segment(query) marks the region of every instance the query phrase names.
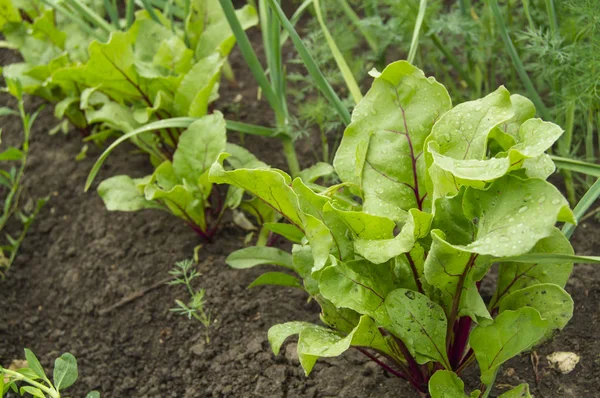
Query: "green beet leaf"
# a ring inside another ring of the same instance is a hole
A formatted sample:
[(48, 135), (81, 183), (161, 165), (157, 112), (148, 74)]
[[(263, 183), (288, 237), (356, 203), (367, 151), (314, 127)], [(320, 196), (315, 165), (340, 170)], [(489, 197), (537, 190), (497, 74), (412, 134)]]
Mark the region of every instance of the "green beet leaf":
[(372, 87), (353, 112), (352, 122), (347, 128), (334, 161), (335, 168), (342, 181), (351, 182), (361, 187), (364, 197), (364, 212), (386, 217), (401, 222), (403, 213), (412, 208), (426, 209), (430, 207), (431, 198), (426, 189), (426, 165), (423, 155), (423, 145), (435, 122), (451, 108), (451, 102), (446, 89), (432, 78), (426, 78), (423, 72), (406, 62), (402, 61), (390, 64), (374, 81)]
[(319, 357), (337, 357), (353, 346), (377, 349), (384, 353), (389, 351), (386, 341), (381, 335), (373, 320), (367, 316), (362, 316), (354, 329), (344, 337), (330, 329), (305, 322), (290, 322), (271, 327), (268, 334), (270, 343), (274, 353), (277, 355), (283, 342), (291, 335), (299, 334), (297, 349), (300, 362), (305, 371), (306, 375), (310, 374), (316, 362)]
[(526, 384), (522, 384), (499, 396), (499, 398), (531, 398), (531, 395), (529, 390), (529, 386)]
[(535, 308), (548, 323), (548, 330), (545, 337), (550, 337), (555, 331), (563, 329), (564, 327), (572, 317), (574, 304), (572, 299), (568, 293), (558, 285), (553, 284), (541, 283), (515, 291), (502, 299), (499, 304), (499, 313), (509, 310), (517, 310), (523, 307), (530, 307)]
[[(203, 117), (194, 122), (183, 132), (179, 138), (179, 144), (173, 156), (173, 170), (176, 176), (182, 181), (186, 180), (189, 184), (199, 184), (199, 179), (211, 166), (217, 159), (220, 153), (224, 152), (226, 145), (226, 133), (225, 122), (221, 113), (217, 112)], [(210, 192), (210, 186), (202, 187), (204, 190), (204, 197), (207, 197)]]
[(301, 171), (298, 177), (303, 181), (307, 183), (312, 183), (320, 178), (328, 176), (334, 173), (334, 169), (329, 163), (319, 162), (314, 165)]
[[(424, 263), (424, 275), (429, 284), (438, 288), (442, 294), (442, 302), (448, 314), (455, 311), (457, 315), (470, 316), (474, 321), (485, 322), (492, 318), (474, 284), (481, 279), (491, 264), (488, 256), (481, 256), (467, 251), (458, 246), (454, 246), (445, 241), (445, 236), (442, 231), (434, 230), (431, 234), (433, 241), (430, 251)], [(458, 302), (458, 307), (454, 308), (454, 302)]]
[[(508, 262), (499, 264), (499, 272), (496, 292), (492, 302), (497, 304), (499, 299), (512, 292), (540, 283), (552, 283), (564, 288), (573, 268), (573, 263), (567, 261), (556, 264), (520, 263), (514, 263)], [(559, 229), (555, 228), (549, 236), (538, 241), (529, 253), (547, 253), (566, 254), (573, 255), (574, 251), (569, 241)]]
[[(195, 52), (196, 59), (201, 59), (217, 51), (223, 56), (227, 56), (232, 49), (235, 43), (235, 38), (231, 30), (219, 3), (218, 0), (196, 0), (192, 2), (190, 14), (186, 22), (186, 30), (190, 38), (190, 43)], [(243, 29), (247, 29), (258, 24), (258, 16), (256, 10), (252, 7), (247, 5), (236, 11), (236, 15)]]
[(308, 216), (306, 219), (307, 227), (306, 231), (308, 240), (310, 241), (313, 249), (313, 254), (317, 263), (315, 268), (320, 268), (326, 261), (331, 251), (335, 253), (336, 257), (343, 261), (353, 256), (353, 246), (347, 230), (346, 223), (334, 212), (327, 211), (331, 201), (330, 197), (316, 193), (302, 182), (298, 177), (293, 181), (292, 186), (298, 196), (300, 208), (305, 214), (312, 216), (314, 220)]
[(225, 261), (231, 268), (241, 269), (250, 268), (258, 265), (269, 264), (278, 265), (293, 270), (295, 269), (291, 255), (283, 250), (272, 247), (264, 247), (254, 246), (241, 249), (234, 252), (227, 257)]
[(136, 211), (148, 208), (160, 208), (160, 205), (152, 201), (146, 199), (140, 185), (145, 180), (141, 179), (133, 179), (126, 175), (120, 175), (104, 180), (98, 187), (98, 193), (104, 202), (108, 211)]
[(445, 347), (446, 342), (447, 320), (443, 309), (424, 295), (417, 292), (405, 289), (398, 289), (389, 293), (385, 299), (385, 306), (389, 319), (388, 324), (385, 320), (382, 324), (395, 335), (401, 339), (418, 362), (422, 364), (433, 360), (440, 363), (447, 369), (451, 369)]
[[(311, 244), (314, 258), (314, 269), (321, 269), (327, 261), (330, 251), (334, 245), (332, 233), (322, 221), (320, 208), (322, 200), (328, 201), (325, 197), (321, 197), (305, 186), (300, 181), (292, 187), (290, 177), (282, 171), (269, 169), (249, 169), (225, 170), (222, 165), (228, 154), (221, 154), (218, 161), (212, 165), (209, 175), (209, 180), (218, 183), (227, 183), (238, 187), (254, 195), (259, 199), (265, 202), (277, 212), (286, 218), (293, 225), (304, 233)], [(305, 195), (300, 199), (294, 188), (302, 190)], [(341, 245), (335, 246), (339, 253), (345, 248)]]
[(443, 116), (435, 126), (426, 144), (427, 151), (426, 157), (430, 166), (431, 185), (435, 198), (456, 194), (462, 184), (484, 189), (486, 181), (492, 181), (505, 175), (511, 170), (525, 168), (528, 175), (545, 178), (549, 175), (547, 158), (543, 154), (562, 134), (562, 129), (554, 124), (533, 118), (535, 111), (530, 101), (518, 95), (511, 96), (505, 88), (501, 87), (495, 92), (480, 100), (472, 101), (459, 105)]
[(179, 115), (197, 117), (204, 116), (207, 112), (208, 105), (211, 101), (211, 96), (220, 78), (220, 71), (226, 59), (217, 54), (213, 54), (200, 60), (186, 73), (178, 87), (174, 97), (174, 105), (175, 109)]
[(476, 253), (498, 257), (515, 256), (529, 252), (540, 239), (548, 237), (552, 232), (557, 221), (575, 222), (573, 214), (569, 208), (568, 203), (556, 187), (547, 182), (537, 179), (522, 180), (512, 176), (506, 176), (492, 183), (486, 190), (480, 190), (469, 188), (465, 193), (463, 204), (465, 215), (469, 218), (477, 221), (476, 235), (473, 242), (464, 246), (466, 250)]
[(388, 218), (374, 215), (360, 211), (343, 210), (339, 208), (332, 203), (326, 203), (323, 207), (323, 211), (328, 212), (335, 212), (346, 226), (357, 238), (373, 240), (378, 239), (391, 239), (396, 225), (393, 221)]
[(355, 260), (346, 263), (338, 262), (323, 269), (319, 275), (319, 289), (322, 295), (337, 307), (348, 308), (363, 314), (370, 315), (377, 319), (385, 319), (386, 317), (383, 304), (388, 294), (399, 286), (393, 275), (393, 269), (394, 265), (390, 262), (376, 265), (364, 260)]
[(0, 30), (4, 28), (7, 23), (14, 22), (20, 22), (21, 18), (19, 12), (14, 6), (12, 0), (0, 0), (0, 9), (2, 9), (2, 13), (0, 13)]
[(486, 385), (492, 382), (499, 366), (511, 358), (530, 348), (543, 338), (548, 326), (548, 321), (544, 320), (536, 309), (528, 307), (522, 307), (515, 311), (506, 311), (496, 317), (493, 323), (487, 326), (479, 326), (474, 329), (470, 337), (469, 342), (474, 351), (481, 370), (481, 380)]
[(291, 224), (283, 223), (278, 223), (268, 222), (263, 224), (263, 227), (269, 231), (279, 235), (294, 243), (301, 243), (304, 236), (303, 232), (296, 227)]
[(268, 272), (263, 274), (256, 279), (248, 286), (249, 288), (258, 286), (267, 285), (273, 285), (293, 287), (301, 287), (300, 281), (295, 277), (291, 275), (279, 272)]
[(357, 238), (354, 243), (356, 252), (368, 260), (377, 264), (385, 262), (404, 253), (410, 252), (417, 240), (425, 237), (429, 234), (432, 217), (430, 213), (426, 213), (416, 209), (410, 209), (405, 222), (399, 234), (393, 238), (376, 240), (369, 239)]
[(321, 311), (320, 318), (323, 323), (333, 329), (339, 331), (343, 334), (349, 334), (359, 323), (361, 317), (362, 316), (355, 311), (350, 309), (337, 307), (328, 300), (321, 296), (314, 297), (321, 307)]
[(446, 370), (439, 370), (433, 374), (433, 375), (429, 381), (428, 387), (431, 398), (463, 398), (467, 397), (464, 391), (464, 382), (453, 372)]
[(247, 169), (225, 170), (223, 166), (223, 162), (229, 155), (225, 153), (220, 155), (218, 161), (214, 163), (211, 167), (209, 175), (209, 181), (217, 183), (225, 183), (239, 187), (249, 192), (268, 204), (285, 217), (295, 226), (304, 232), (302, 215), (299, 208), (297, 195), (290, 186), (291, 184), (291, 178), (286, 174), (278, 170), (264, 169)]

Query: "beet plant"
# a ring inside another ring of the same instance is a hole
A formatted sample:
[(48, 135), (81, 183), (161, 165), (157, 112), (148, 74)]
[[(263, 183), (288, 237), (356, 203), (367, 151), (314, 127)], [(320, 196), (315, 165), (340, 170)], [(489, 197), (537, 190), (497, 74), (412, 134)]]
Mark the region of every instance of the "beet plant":
[[(81, 129), (88, 129), (84, 111), (80, 109), (78, 100), (81, 87), (71, 82), (60, 79), (62, 68), (88, 60), (87, 47), (96, 38), (102, 39), (94, 31), (81, 29), (77, 23), (66, 18), (40, 0), (22, 1), (2, 0), (0, 6), (3, 11), (0, 20), (0, 30), (4, 37), (2, 46), (20, 52), (22, 61), (3, 66), (2, 73), (5, 79), (18, 80), (21, 84), (23, 92), (40, 97), (49, 102), (56, 104), (55, 114), (60, 119), (65, 118), (74, 126)], [(19, 94), (9, 87), (9, 92), (15, 97)]]
[[(240, 187), (268, 204), (288, 221), (279, 225), (295, 242), (291, 254), (273, 247), (249, 247), (231, 254), (227, 263), (236, 268), (246, 268), (261, 264), (277, 264), (297, 274), (268, 272), (252, 284), (276, 284), (302, 287), (321, 307), (321, 326), (306, 322), (290, 322), (273, 326), (267, 335), (276, 355), (287, 337), (298, 334), (298, 356), (307, 375), (320, 357), (334, 357), (353, 347), (394, 375), (409, 382), (423, 397), (488, 397), (502, 363), (546, 340), (565, 326), (573, 314), (573, 301), (564, 288), (574, 263), (585, 259), (574, 255), (568, 239), (554, 226), (558, 222), (576, 223), (574, 216), (561, 192), (545, 179), (556, 169), (546, 152), (561, 135), (562, 128), (536, 118), (532, 102), (501, 87), (481, 99), (453, 106), (445, 87), (406, 61), (391, 63), (382, 73), (373, 72), (374, 84), (355, 109), (333, 163), (342, 183), (320, 192), (278, 170), (267, 168), (226, 170), (223, 166), (226, 153), (211, 168), (209, 180)], [(479, 365), (481, 385), (466, 394), (460, 377), (464, 369), (475, 362)], [(495, 292), (481, 292), (482, 281), (495, 263), (499, 266)], [(527, 385), (521, 385), (501, 396), (506, 397), (529, 396)]]
[(210, 241), (216, 232), (224, 212), (229, 208), (235, 208), (241, 203), (243, 191), (232, 186), (224, 197), (217, 192), (208, 179), (209, 168), (217, 159), (220, 153), (226, 150), (234, 155), (228, 160), (231, 167), (260, 167), (264, 165), (249, 152), (240, 146), (226, 142), (226, 124), (220, 111), (197, 119), (180, 135), (178, 145), (171, 160), (165, 160), (156, 167), (153, 174), (142, 178), (132, 178), (127, 175), (119, 175), (104, 180), (98, 187), (98, 192), (109, 211), (136, 211), (149, 208), (162, 209), (182, 219), (188, 225), (205, 241)]
[[(0, 4), (6, 11), (0, 19), (0, 29), (6, 38), (4, 46), (20, 51), (24, 61), (8, 65), (3, 70), (4, 77), (21, 81), (24, 92), (39, 96), (55, 104), (55, 114), (59, 119), (66, 118), (97, 142), (102, 143), (107, 137), (123, 135), (155, 121), (177, 117), (200, 117), (207, 114), (210, 103), (218, 98), (218, 88), (222, 70), (227, 64), (227, 57), (235, 44), (235, 39), (216, 0), (196, 0), (173, 4), (160, 10), (147, 1), (141, 2), (144, 8), (135, 12), (133, 0), (127, 2), (126, 19), (120, 19), (114, 2), (104, 2), (107, 15), (111, 17), (112, 24), (80, 0), (61, 2), (36, 0), (21, 2), (2, 0)], [(150, 155), (156, 165), (172, 156), (182, 129), (181, 124), (150, 130), (131, 138), (133, 143)], [(245, 30), (259, 22), (254, 8), (248, 5), (234, 11)]]

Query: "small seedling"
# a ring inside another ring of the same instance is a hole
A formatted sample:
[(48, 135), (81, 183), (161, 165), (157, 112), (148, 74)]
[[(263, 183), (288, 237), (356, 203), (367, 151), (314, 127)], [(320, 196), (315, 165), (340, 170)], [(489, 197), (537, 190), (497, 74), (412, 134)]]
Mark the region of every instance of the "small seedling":
[[(0, 116), (14, 115), (21, 117), (23, 132), (23, 136), (20, 148), (10, 147), (0, 153), (0, 192), (2, 196), (0, 200), (2, 207), (0, 217), (0, 231), (5, 233), (6, 243), (0, 246), (0, 277), (4, 277), (4, 272), (11, 266), (17, 255), (20, 247), (35, 218), (48, 198), (39, 199), (35, 204), (31, 202), (24, 204), (20, 203), (22, 188), (22, 182), (29, 155), (31, 128), (42, 108), (29, 115), (25, 110), (22, 86), (18, 80), (7, 79), (8, 89), (14, 92), (18, 101), (18, 111), (4, 107), (0, 108)], [(5, 231), (6, 224), (15, 217), (21, 222), (22, 226), (18, 235), (14, 237)], [(14, 165), (15, 161), (18, 165)]]
[[(52, 382), (47, 376), (40, 362), (33, 352), (26, 348), (25, 355), (27, 366), (15, 370), (4, 368), (0, 365), (0, 396), (4, 396), (7, 392), (12, 391), (22, 396), (29, 394), (34, 397), (43, 398), (61, 398), (61, 392), (74, 384), (78, 377), (78, 370), (76, 358), (71, 353), (65, 353), (55, 360)], [(95, 390), (87, 394), (86, 398), (99, 398), (100, 394)]]
[(170, 311), (186, 316), (189, 319), (195, 318), (204, 326), (206, 343), (210, 343), (210, 336), (211, 316), (210, 311), (205, 309), (205, 289), (194, 290), (191, 284), (192, 280), (202, 275), (193, 267), (194, 262), (190, 259), (177, 262), (174, 268), (169, 273), (175, 279), (167, 284), (175, 285), (184, 284), (188, 291), (190, 298), (187, 304), (180, 300), (175, 300), (177, 307), (170, 309)]

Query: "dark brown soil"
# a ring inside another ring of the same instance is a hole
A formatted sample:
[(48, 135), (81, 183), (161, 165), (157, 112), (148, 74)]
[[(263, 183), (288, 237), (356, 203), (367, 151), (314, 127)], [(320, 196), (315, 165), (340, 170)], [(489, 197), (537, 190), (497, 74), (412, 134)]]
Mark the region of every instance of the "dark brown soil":
[[(82, 397), (90, 390), (97, 389), (106, 397), (417, 397), (403, 381), (391, 377), (356, 352), (349, 352), (339, 358), (320, 360), (310, 377), (305, 377), (295, 354), (295, 342), (288, 343), (283, 354), (277, 357), (272, 354), (266, 338), (270, 325), (291, 320), (318, 321), (318, 308), (300, 290), (270, 287), (245, 289), (262, 270), (234, 271), (223, 262), (228, 253), (243, 246), (244, 232), (229, 224), (223, 227), (216, 242), (202, 247), (198, 269), (203, 273), (195, 285), (207, 289), (207, 305), (216, 321), (211, 329), (211, 342), (206, 345), (201, 324), (169, 312), (176, 299), (188, 299), (182, 286), (162, 286), (125, 305), (104, 315), (98, 313), (131, 294), (164, 279), (175, 262), (192, 256), (193, 249), (199, 242), (195, 234), (174, 217), (158, 211), (131, 213), (107, 212), (95, 191), (83, 192), (84, 181), (100, 150), (92, 147), (85, 160), (74, 161), (83, 144), (77, 134), (49, 137), (47, 132), (56, 122), (47, 108), (34, 127), (30, 162), (25, 181), (26, 193), (34, 198), (49, 195), (51, 199), (41, 212), (5, 280), (0, 282), (0, 363), (6, 367), (13, 359), (22, 358), (24, 346), (36, 351), (46, 369), (51, 369), (53, 359), (66, 350), (73, 353), (79, 360), (80, 380), (69, 391), (71, 396)], [(540, 381), (537, 385), (529, 353), (508, 362), (497, 382), (504, 389), (527, 381), (537, 397), (600, 397), (600, 267), (578, 265), (567, 288), (576, 303), (575, 317), (563, 332), (552, 341), (537, 349)], [(223, 85), (221, 107), (240, 94), (245, 98), (237, 115), (243, 121), (268, 123), (268, 112), (264, 104), (255, 101), (252, 80), (239, 57), (233, 57), (233, 65), (242, 86)], [(97, 180), (120, 173), (141, 176), (151, 172), (145, 156), (131, 154), (124, 145), (110, 157)], [(574, 351), (583, 358), (572, 374), (562, 375), (549, 368), (545, 356), (555, 351)], [(574, 240), (575, 249), (582, 254), (598, 253), (595, 243), (600, 233), (597, 223), (587, 222), (577, 230)], [(248, 137), (247, 144), (262, 160), (284, 167), (278, 142)], [(20, 133), (19, 119), (6, 118), (2, 120), (3, 135), (14, 136)], [(310, 162), (310, 145), (303, 145), (304, 162)], [(12, 103), (7, 97), (1, 97), (0, 103)]]

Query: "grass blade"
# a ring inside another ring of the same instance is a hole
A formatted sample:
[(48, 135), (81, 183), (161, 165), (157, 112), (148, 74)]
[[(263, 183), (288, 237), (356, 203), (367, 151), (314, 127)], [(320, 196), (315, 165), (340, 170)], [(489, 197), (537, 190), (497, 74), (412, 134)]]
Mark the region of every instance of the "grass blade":
[(134, 19), (134, 6), (135, 0), (127, 0), (126, 9), (126, 28), (129, 29), (133, 23)]
[[(103, 164), (113, 150), (119, 145), (135, 136), (146, 132), (170, 128), (187, 128), (190, 124), (199, 119), (194, 117), (177, 117), (175, 118), (165, 119), (147, 124), (120, 137), (116, 140), (105, 150), (94, 164), (86, 181), (85, 188), (85, 192), (89, 189)], [(265, 136), (270, 137), (276, 135), (277, 131), (274, 129), (240, 122), (230, 121), (226, 121), (226, 128), (230, 130), (253, 135)]]
[(78, 0), (65, 0), (65, 3), (71, 7), (80, 15), (91, 22), (96, 26), (110, 34), (112, 32), (116, 29), (94, 11), (90, 8)]
[(93, 37), (97, 40), (101, 42), (105, 42), (108, 36), (103, 36), (98, 32), (91, 27), (88, 23), (77, 15), (72, 13), (70, 10), (56, 3), (49, 0), (43, 0), (41, 1), (50, 7), (54, 8), (57, 12), (61, 14), (76, 24), (82, 29)]
[(153, 6), (150, 2), (149, 0), (141, 0), (141, 2), (148, 13), (153, 20), (158, 23), (162, 25), (162, 23), (160, 19), (156, 13)]
[[(303, 14), (305, 10), (307, 10), (310, 5), (311, 5), (313, 0), (305, 0), (296, 10), (290, 19), (291, 24), (295, 27), (295, 26)], [(289, 38), (289, 36), (288, 32), (284, 30), (281, 34), (280, 45), (282, 46), (286, 43)]]
[(277, 135), (277, 130), (272, 128), (255, 125), (241, 122), (226, 120), (226, 127), (228, 130), (235, 131), (241, 133), (269, 137), (273, 137)]
[[(586, 123), (587, 127), (585, 139), (585, 143), (586, 161), (589, 162), (593, 162), (595, 159), (594, 133), (594, 112), (591, 108), (588, 112)], [(590, 183), (592, 181), (587, 181)]]
[(558, 24), (555, 8), (553, 0), (545, 0), (545, 3), (547, 15), (548, 18), (550, 23), (551, 31), (552, 35), (556, 35), (559, 29)]
[(556, 166), (560, 169), (568, 170), (584, 174), (595, 177), (600, 177), (600, 165), (572, 159), (551, 155), (550, 155)]
[(288, 116), (285, 91), (280, 41), (280, 27), (278, 22), (274, 17), (272, 12), (266, 3), (266, 0), (259, 0), (259, 12), (261, 29), (264, 49), (266, 57), (271, 86), (280, 103), (283, 112), (281, 116), (286, 117), (277, 121), (282, 127), (285, 125)]
[(501, 37), (510, 56), (514, 67), (522, 82), (526, 89), (529, 96), (535, 105), (542, 118), (549, 121), (553, 120), (549, 111), (544, 104), (538, 93), (535, 89), (531, 80), (530, 79), (509, 35), (506, 25), (497, 0), (489, 0), (489, 4), (497, 24)]
[(579, 263), (600, 264), (600, 256), (585, 256), (551, 253), (528, 253), (520, 256), (500, 258), (494, 261), (501, 262), (535, 263), (540, 264), (559, 264), (568, 262)]
[(150, 0), (152, 5), (162, 9), (168, 7), (170, 13), (182, 20), (185, 19), (188, 13), (171, 0)]
[(167, 119), (166, 119), (147, 124), (120, 137), (116, 140), (105, 150), (94, 164), (86, 181), (85, 187), (85, 191), (88, 191), (91, 185), (103, 164), (113, 150), (122, 143), (137, 135), (145, 132), (169, 128), (186, 128), (194, 121), (198, 118), (184, 117)]
[(362, 98), (362, 94), (353, 74), (328, 29), (323, 18), (320, 2), (319, 0), (313, 0), (316, 15), (331, 52), (340, 71), (348, 89), (352, 96), (355, 104), (358, 104)]
[(268, 80), (247, 36), (236, 15), (231, 0), (219, 0), (220, 3), (236, 39), (241, 52), (253, 75), (260, 87), (264, 95), (278, 117), (285, 117), (285, 113), (271, 85)]
[[(270, 6), (274, 11), (280, 22), (289, 34), (309, 73), (315, 82), (317, 86), (322, 92), (327, 99), (334, 107), (346, 125), (350, 123), (351, 119), (348, 111), (329, 83), (327, 81), (318, 67), (299, 36), (279, 5), (275, 0), (267, 0)], [(220, 0), (222, 4), (228, 2), (225, 0)]]
[[(580, 200), (573, 210), (576, 220), (580, 220), (585, 214), (588, 209), (593, 205), (600, 195), (600, 177), (595, 182)], [(562, 229), (563, 234), (568, 238), (570, 238), (575, 230), (576, 226), (572, 224), (565, 224)]]
[(111, 21), (117, 30), (118, 28), (119, 30), (119, 16), (117, 10), (114, 6), (114, 3), (109, 0), (104, 0), (104, 6), (106, 11), (109, 16)]
[(424, 19), (427, 6), (427, 0), (420, 0), (419, 9), (414, 29), (407, 61), (412, 64), (413, 64), (419, 44), (419, 38), (422, 24)]

